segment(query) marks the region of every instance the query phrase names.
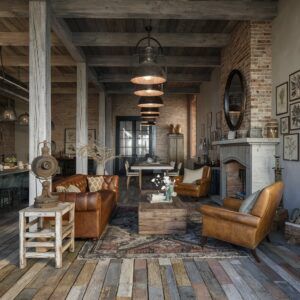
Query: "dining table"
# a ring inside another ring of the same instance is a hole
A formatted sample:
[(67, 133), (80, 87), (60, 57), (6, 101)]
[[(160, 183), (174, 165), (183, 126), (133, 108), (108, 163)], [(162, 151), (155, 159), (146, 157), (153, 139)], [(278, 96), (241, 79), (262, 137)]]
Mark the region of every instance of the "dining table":
[(165, 171), (167, 172), (174, 169), (170, 164), (166, 163), (155, 162), (151, 163), (145, 162), (141, 162), (143, 163), (136, 163), (131, 166), (131, 170), (136, 171), (138, 171), (139, 175), (139, 187), (141, 191), (142, 189), (142, 174), (143, 170), (161, 171)]

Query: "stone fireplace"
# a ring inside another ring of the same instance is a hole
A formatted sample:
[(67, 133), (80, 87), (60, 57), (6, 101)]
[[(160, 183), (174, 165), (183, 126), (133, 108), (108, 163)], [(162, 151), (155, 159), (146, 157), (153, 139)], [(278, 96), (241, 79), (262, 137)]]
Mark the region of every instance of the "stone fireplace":
[(220, 166), (221, 170), (220, 179), (221, 199), (228, 197), (238, 197), (239, 193), (244, 193), (246, 197), (252, 193), (266, 186), (271, 184), (275, 181), (275, 177), (273, 168), (275, 163), (275, 146), (279, 143), (279, 139), (259, 138), (242, 138), (244, 139), (225, 140), (212, 143), (220, 147)]

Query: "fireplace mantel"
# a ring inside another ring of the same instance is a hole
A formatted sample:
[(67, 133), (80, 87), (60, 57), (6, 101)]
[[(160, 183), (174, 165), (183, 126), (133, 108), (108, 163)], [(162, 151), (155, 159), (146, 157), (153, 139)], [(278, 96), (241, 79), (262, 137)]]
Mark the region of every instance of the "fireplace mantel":
[(268, 185), (273, 183), (275, 180), (275, 176), (273, 168), (275, 164), (275, 159), (274, 157), (276, 153), (275, 149), (280, 140), (276, 138), (240, 138), (242, 139), (224, 140), (211, 143), (220, 147), (220, 157), (221, 179), (221, 199), (225, 198), (227, 195), (227, 176), (225, 166), (229, 161), (236, 161), (246, 167), (246, 195), (247, 196), (256, 191), (263, 188)]

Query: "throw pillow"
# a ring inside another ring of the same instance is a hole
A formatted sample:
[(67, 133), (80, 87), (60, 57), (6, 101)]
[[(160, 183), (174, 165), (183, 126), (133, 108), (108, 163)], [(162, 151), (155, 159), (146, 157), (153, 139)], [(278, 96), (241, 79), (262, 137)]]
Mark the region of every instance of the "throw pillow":
[(239, 209), (239, 213), (240, 212), (248, 214), (250, 213), (256, 202), (261, 191), (259, 190), (258, 190), (247, 197), (242, 203)]
[(56, 188), (56, 192), (61, 193), (66, 192), (66, 187), (64, 186), (57, 186)]
[(203, 168), (202, 168), (195, 170), (185, 169), (187, 168), (184, 169), (184, 174), (183, 183), (194, 183), (198, 180), (202, 179), (203, 173)]
[(94, 176), (96, 177), (88, 177), (87, 180), (88, 178), (89, 191), (92, 192), (96, 192), (102, 189), (102, 185), (104, 181), (103, 177), (99, 176)]
[(68, 193), (72, 192), (76, 193), (80, 193), (81, 191), (78, 187), (74, 185), (70, 185), (66, 190), (66, 192), (70, 192)]

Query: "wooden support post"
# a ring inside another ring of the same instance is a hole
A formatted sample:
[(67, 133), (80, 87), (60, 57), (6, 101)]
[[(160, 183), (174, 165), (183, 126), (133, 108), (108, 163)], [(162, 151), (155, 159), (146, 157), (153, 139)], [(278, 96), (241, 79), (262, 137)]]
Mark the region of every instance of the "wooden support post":
[[(34, 158), (40, 154), (38, 147), (39, 143), (45, 140), (51, 142), (51, 75), (50, 52), (51, 47), (50, 14), (50, 1), (46, 0), (37, 0), (33, 1), (29, 1), (29, 33), (30, 37), (29, 48), (29, 112), (30, 116), (29, 127), (29, 162), (31, 163)], [(34, 204), (34, 198), (41, 193), (42, 189), (40, 182), (35, 177), (32, 173), (30, 173), (29, 194), (29, 204)]]
[(86, 63), (77, 63), (77, 99), (76, 122), (76, 174), (87, 174), (88, 170), (88, 159), (86, 155), (80, 155), (79, 148), (83, 146), (88, 144), (88, 123), (87, 114), (88, 96), (87, 73), (87, 67)]
[[(105, 146), (111, 148), (113, 147), (113, 141), (112, 136), (113, 138), (113, 134), (112, 127), (113, 129), (112, 118), (112, 97), (110, 96), (105, 98), (105, 129), (106, 127), (105, 134)], [(108, 162), (105, 167), (107, 172), (110, 174), (113, 174), (113, 162), (112, 160)]]
[(105, 106), (105, 94), (104, 92), (100, 92), (99, 94), (98, 103), (98, 141), (101, 145), (105, 146)]

